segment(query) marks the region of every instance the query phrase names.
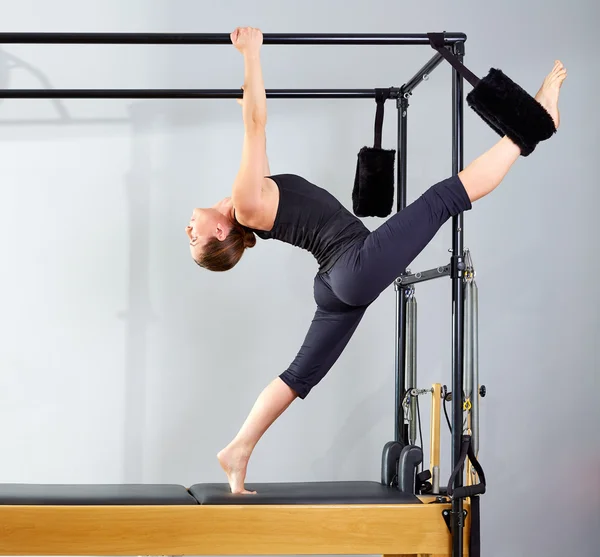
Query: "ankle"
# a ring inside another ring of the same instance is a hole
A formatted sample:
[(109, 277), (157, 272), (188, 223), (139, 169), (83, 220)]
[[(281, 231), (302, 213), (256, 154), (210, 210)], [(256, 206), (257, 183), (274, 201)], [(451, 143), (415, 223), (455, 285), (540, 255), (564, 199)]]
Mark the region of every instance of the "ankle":
[(233, 453), (237, 456), (241, 458), (249, 458), (253, 450), (253, 446), (244, 440), (234, 439), (226, 448), (227, 451)]

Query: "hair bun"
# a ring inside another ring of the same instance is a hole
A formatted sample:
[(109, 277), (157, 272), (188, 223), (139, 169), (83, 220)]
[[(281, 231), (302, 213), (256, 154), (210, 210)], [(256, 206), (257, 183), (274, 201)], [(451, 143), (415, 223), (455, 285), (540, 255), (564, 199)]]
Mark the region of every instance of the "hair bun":
[(248, 230), (244, 230), (244, 247), (247, 248), (251, 248), (255, 246), (256, 242), (256, 237), (254, 233), (252, 231)]

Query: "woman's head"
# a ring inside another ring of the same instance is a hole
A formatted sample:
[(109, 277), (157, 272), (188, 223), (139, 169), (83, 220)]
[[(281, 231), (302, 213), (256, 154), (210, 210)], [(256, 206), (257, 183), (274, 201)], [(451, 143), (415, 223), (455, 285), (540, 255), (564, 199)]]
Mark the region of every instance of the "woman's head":
[(231, 269), (240, 259), (246, 248), (255, 246), (256, 238), (254, 234), (240, 225), (233, 217), (233, 207), (230, 198), (226, 198), (210, 208), (200, 208), (194, 209), (190, 222), (186, 229), (190, 245), (190, 251), (193, 259), (200, 266), (212, 271), (225, 271)]

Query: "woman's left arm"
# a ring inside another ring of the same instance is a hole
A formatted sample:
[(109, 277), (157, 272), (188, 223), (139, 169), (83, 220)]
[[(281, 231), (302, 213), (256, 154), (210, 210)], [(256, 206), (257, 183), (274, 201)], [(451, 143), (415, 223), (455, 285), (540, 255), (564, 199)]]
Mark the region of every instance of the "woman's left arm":
[[(267, 153), (266, 136), (266, 128), (265, 130), (265, 151), (263, 165), (263, 173), (265, 177), (271, 175), (270, 166)], [(243, 108), (243, 98), (241, 99), (237, 99), (238, 104), (240, 104)], [(242, 87), (242, 92), (244, 89), (244, 87)]]
[(236, 30), (231, 36), (232, 41), (235, 46), (244, 56), (245, 73), (243, 106), (244, 136), (241, 165), (233, 186), (232, 199), (238, 215), (247, 220), (254, 220), (261, 212), (263, 207), (262, 198), (262, 190), (268, 163), (266, 153), (266, 124), (267, 120), (266, 97), (260, 60), (260, 47), (262, 43), (262, 33), (256, 29), (247, 28)]

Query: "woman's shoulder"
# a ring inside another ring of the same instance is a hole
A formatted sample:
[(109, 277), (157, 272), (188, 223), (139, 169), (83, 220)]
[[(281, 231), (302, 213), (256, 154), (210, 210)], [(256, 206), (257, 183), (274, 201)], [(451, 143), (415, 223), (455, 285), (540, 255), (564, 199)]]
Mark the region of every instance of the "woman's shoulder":
[(262, 189), (262, 193), (259, 205), (251, 211), (242, 212), (234, 210), (234, 217), (239, 224), (254, 231), (270, 231), (273, 227), (277, 213), (279, 204), (279, 189), (277, 183), (269, 177), (265, 177)]

